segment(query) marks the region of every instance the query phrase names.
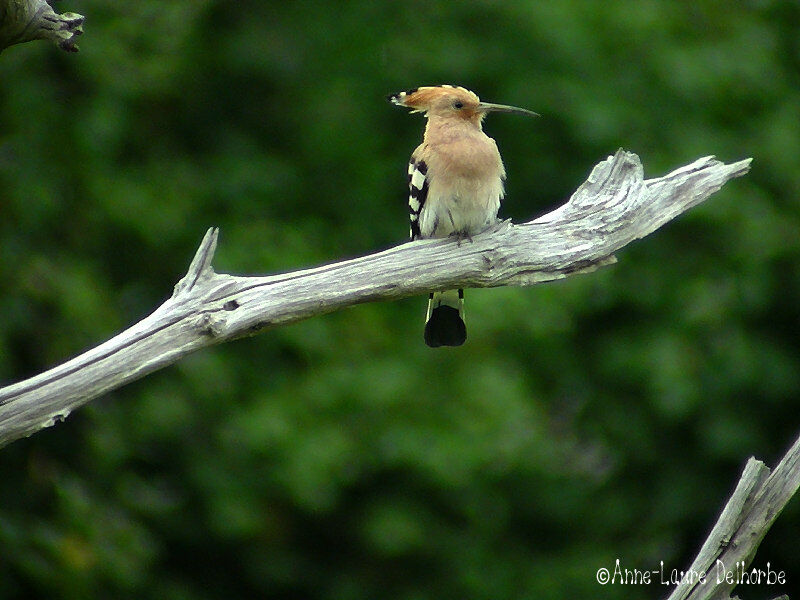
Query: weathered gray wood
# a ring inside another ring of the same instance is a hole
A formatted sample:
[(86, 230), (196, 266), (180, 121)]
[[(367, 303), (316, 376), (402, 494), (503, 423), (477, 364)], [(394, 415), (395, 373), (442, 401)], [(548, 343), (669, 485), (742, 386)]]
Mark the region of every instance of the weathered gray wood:
[(77, 52), (76, 37), (83, 33), (82, 27), (84, 20), (84, 16), (74, 13), (57, 14), (45, 0), (0, 0), (0, 51), (12, 45), (39, 39), (48, 39), (52, 41), (65, 51)]
[[(667, 600), (727, 600), (737, 583), (726, 581), (724, 573), (735, 569), (737, 563), (744, 563), (745, 569), (750, 565), (763, 538), (777, 517), (800, 486), (800, 437), (798, 437), (772, 473), (761, 461), (750, 458), (733, 493), (693, 563), (684, 582), (678, 585)], [(706, 574), (701, 580), (699, 574)]]
[(425, 294), (433, 289), (525, 285), (554, 280), (614, 262), (613, 253), (637, 238), (641, 238), (717, 191), (725, 182), (748, 172), (750, 159), (727, 165), (707, 156), (662, 178), (645, 181), (638, 156), (621, 150), (595, 167), (589, 178), (565, 205), (546, 215), (519, 226), (504, 222), (468, 241), (426, 240), (411, 242), (378, 253), (317, 268), (264, 277), (244, 277), (214, 273), (211, 264), (219, 232), (209, 229), (185, 277), (176, 286), (173, 296), (148, 317), (103, 344), (38, 376), (0, 389), (0, 446), (64, 419), (74, 409), (97, 396), (172, 363), (197, 349), (360, 303)]

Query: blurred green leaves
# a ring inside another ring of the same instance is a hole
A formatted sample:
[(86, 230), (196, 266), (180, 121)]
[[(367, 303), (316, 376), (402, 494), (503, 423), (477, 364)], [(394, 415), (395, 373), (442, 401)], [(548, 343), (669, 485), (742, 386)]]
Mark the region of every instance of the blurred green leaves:
[[(416, 85), (450, 83), (471, 87), (486, 100), (524, 106), (544, 115), (534, 123), (496, 114), (484, 126), (497, 139), (509, 174), (502, 216), (523, 221), (563, 202), (597, 162), (621, 146), (639, 153), (650, 177), (710, 153), (728, 161), (754, 156), (753, 171), (672, 224), (624, 251), (610, 268), (544, 286), (467, 291), (470, 339), (463, 348), (433, 352), (422, 344), (424, 298), (360, 306), (203, 352), (95, 402), (60, 424), (0, 452), (0, 596), (211, 598), (238, 596), (326, 598), (653, 598), (667, 590), (597, 585), (594, 572), (618, 558), (635, 568), (685, 568), (750, 454), (773, 463), (798, 430), (800, 265), (799, 9), (793, 2), (673, 3), (658, 1), (320, 3), (143, 1), (123, 4), (73, 0), (87, 21), (80, 54), (68, 56), (44, 44), (24, 44), (3, 52), (0, 70), (0, 382), (14, 382), (68, 358), (145, 316), (168, 296), (208, 226), (222, 227), (215, 268), (225, 273), (275, 273), (363, 254), (402, 242), (407, 234), (405, 162), (422, 135), (423, 120), (386, 104), (385, 94)], [(790, 504), (758, 554), (791, 574), (800, 574), (795, 544), (798, 509)], [(749, 588), (741, 595), (773, 597), (783, 591)]]

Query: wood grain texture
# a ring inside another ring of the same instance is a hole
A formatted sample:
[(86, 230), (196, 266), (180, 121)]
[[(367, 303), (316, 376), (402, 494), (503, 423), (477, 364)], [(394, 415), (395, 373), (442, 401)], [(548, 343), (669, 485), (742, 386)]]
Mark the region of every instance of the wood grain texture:
[[(737, 585), (737, 573), (746, 570), (753, 560), (758, 547), (769, 529), (800, 486), (800, 436), (793, 444), (772, 472), (760, 461), (750, 457), (735, 489), (687, 573), (691, 573), (686, 580), (678, 585), (667, 600), (728, 600), (732, 591)], [(702, 580), (698, 574), (705, 574)]]
[(635, 154), (621, 150), (593, 168), (588, 179), (563, 206), (535, 220), (515, 226), (505, 221), (467, 241), (440, 239), (409, 242), (375, 254), (310, 269), (269, 276), (237, 276), (215, 273), (211, 265), (219, 232), (212, 228), (207, 232), (185, 276), (178, 283), (171, 298), (143, 320), (104, 343), (63, 364), (27, 380), (0, 389), (0, 446), (63, 420), (74, 409), (100, 395), (175, 362), (198, 349), (357, 304), (427, 294), (430, 290), (542, 283), (589, 271), (614, 261), (614, 253), (633, 241), (646, 235), (716, 192), (724, 183), (749, 171), (750, 159), (728, 165), (706, 156), (661, 178), (644, 181), (642, 165)]

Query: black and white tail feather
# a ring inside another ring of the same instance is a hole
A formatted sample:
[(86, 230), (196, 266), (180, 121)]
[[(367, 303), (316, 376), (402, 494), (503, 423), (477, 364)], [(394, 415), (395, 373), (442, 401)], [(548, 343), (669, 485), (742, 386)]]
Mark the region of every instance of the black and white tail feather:
[(464, 320), (464, 293), (462, 289), (431, 293), (429, 299), (424, 336), (425, 343), (430, 347), (451, 346), (460, 346), (466, 341), (466, 328)]
[[(464, 293), (462, 289), (430, 293), (424, 335), (425, 343), (430, 347), (453, 346), (461, 346), (466, 340), (466, 328), (464, 320)], [(428, 191), (427, 166), (424, 161), (416, 161), (412, 159), (409, 164), (408, 173), (409, 195), (410, 236), (412, 240), (420, 239), (421, 235), (419, 219), (427, 198)]]

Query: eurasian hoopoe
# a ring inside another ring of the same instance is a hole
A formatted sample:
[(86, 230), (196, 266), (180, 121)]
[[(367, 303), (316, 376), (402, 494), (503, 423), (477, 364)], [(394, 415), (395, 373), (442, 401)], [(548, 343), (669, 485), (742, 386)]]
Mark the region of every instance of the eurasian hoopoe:
[[(481, 102), (476, 94), (462, 87), (444, 85), (432, 87), (422, 87), (388, 96), (390, 102), (425, 114), (428, 119), (422, 144), (413, 152), (408, 168), (409, 200), (411, 240), (454, 236), (467, 238), (484, 230), (495, 223), (504, 191), (505, 170), (495, 141), (482, 131), (482, 121), (488, 112), (505, 112), (539, 116), (534, 112), (519, 108)], [(432, 292), (429, 298), (424, 337), (427, 346), (459, 346), (466, 341), (463, 289)]]

